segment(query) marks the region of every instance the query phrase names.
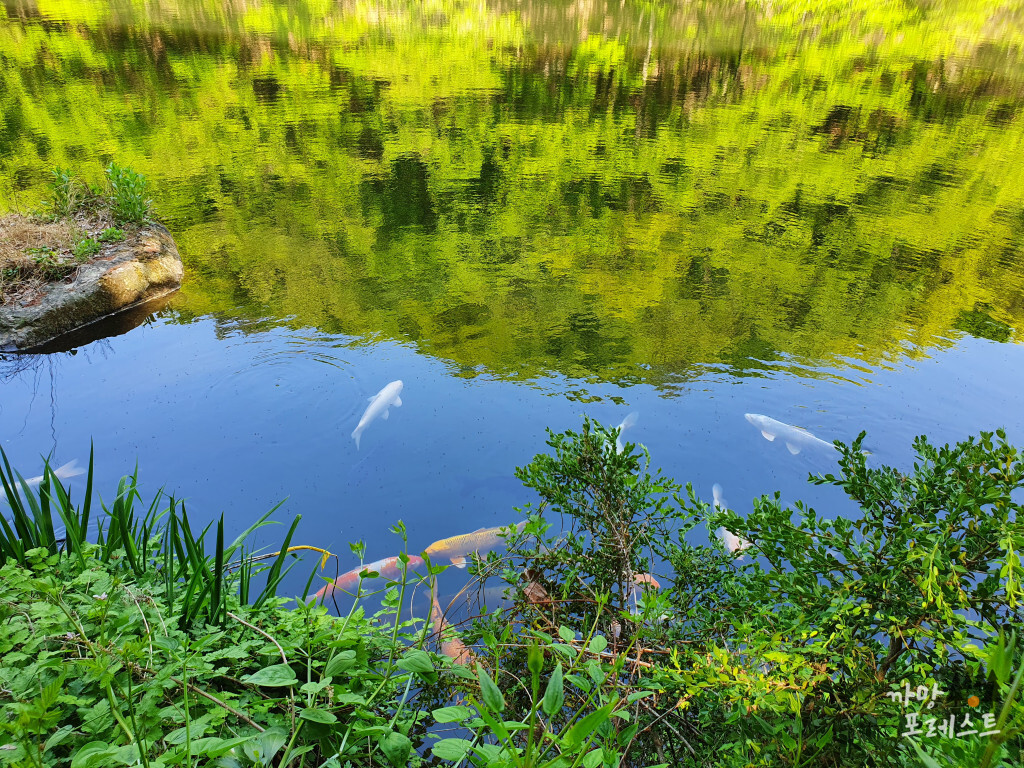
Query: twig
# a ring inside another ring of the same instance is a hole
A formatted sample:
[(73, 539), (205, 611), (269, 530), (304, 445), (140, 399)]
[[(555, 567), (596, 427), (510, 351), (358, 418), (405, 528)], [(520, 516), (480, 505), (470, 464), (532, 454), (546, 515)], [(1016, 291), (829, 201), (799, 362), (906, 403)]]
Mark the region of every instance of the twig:
[[(227, 612), (227, 615), (244, 625), (255, 631), (269, 640), (280, 652), (283, 664), (288, 665), (289, 663), (283, 649), (277, 641), (268, 633), (256, 626), (242, 619), (231, 612)], [(294, 686), (289, 686), (289, 696), (292, 733), (296, 733), (295, 727), (296, 716)]]
[[(258, 730), (260, 733), (266, 730), (241, 712), (207, 692), (189, 683), (187, 687), (197, 694), (204, 697), (218, 705)], [(172, 676), (169, 678), (180, 685), (183, 682)]]
[(227, 615), (260, 634), (269, 640), (279, 651), (284, 664), (289, 664), (288, 660), (283, 649), (275, 639), (265, 631), (230, 612), (227, 612)]

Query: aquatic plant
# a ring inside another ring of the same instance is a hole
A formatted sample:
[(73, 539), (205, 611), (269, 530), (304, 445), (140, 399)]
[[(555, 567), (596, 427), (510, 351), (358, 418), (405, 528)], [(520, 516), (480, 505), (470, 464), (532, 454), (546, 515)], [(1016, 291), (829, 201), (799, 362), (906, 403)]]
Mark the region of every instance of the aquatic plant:
[[(141, 498), (134, 473), (121, 479), (114, 499), (93, 521), (93, 461), (90, 455), (83, 502), (76, 506), (47, 462), (37, 490), (13, 469), (0, 450), (0, 483), (11, 509), (11, 521), (0, 521), (0, 643), (0, 765), (173, 765), (215, 760), (238, 766), (292, 765), (313, 758), (318, 765), (415, 765), (421, 762), (415, 750), (424, 733), (412, 729), (425, 715), (410, 704), (410, 693), (436, 683), (441, 663), (422, 648), (426, 634), (401, 612), (406, 579), (385, 584), (381, 612), (369, 618), (358, 604), (369, 592), (360, 583), (355, 604), (344, 618), (329, 617), (324, 609), (302, 601), (310, 581), (292, 611), (277, 597), (297, 520), (293, 523), (265, 575), (265, 587), (250, 601), (248, 591), (265, 558), (242, 549), (248, 534), (266, 523), (266, 514), (226, 546), (222, 516), (210, 551), (206, 542), (211, 525), (195, 536), (182, 503), (160, 492), (148, 507), (136, 507)], [(54, 514), (66, 524), (64, 536), (53, 530)]]
[[(208, 539), (209, 525), (197, 535), (192, 529), (184, 503), (159, 491), (141, 515), (135, 506), (140, 500), (136, 473), (121, 478), (113, 501), (108, 505), (101, 502), (102, 516), (93, 520), (93, 452), (90, 456), (82, 504), (76, 506), (47, 460), (37, 490), (11, 467), (4, 451), (0, 447), (0, 483), (11, 512), (11, 523), (0, 517), (0, 566), (10, 559), (25, 566), (28, 551), (41, 548), (51, 554), (66, 553), (82, 561), (86, 548), (104, 563), (112, 563), (135, 578), (157, 574), (168, 606), (174, 607), (179, 625), (184, 631), (197, 623), (224, 626), (228, 592), (235, 590), (243, 603), (259, 608), (275, 595), (278, 587), (296, 561), (285, 569), (285, 560), (290, 551), (290, 542), (302, 516), (296, 516), (270, 564), (264, 564), (265, 558), (244, 550), (246, 540), (254, 531), (269, 523), (268, 518), (280, 505), (267, 512), (229, 544), (225, 544), (223, 514), (219, 520), (211, 549)], [(63, 522), (64, 532), (58, 536), (52, 523), (55, 516)], [(265, 573), (262, 589), (253, 590), (254, 577)]]

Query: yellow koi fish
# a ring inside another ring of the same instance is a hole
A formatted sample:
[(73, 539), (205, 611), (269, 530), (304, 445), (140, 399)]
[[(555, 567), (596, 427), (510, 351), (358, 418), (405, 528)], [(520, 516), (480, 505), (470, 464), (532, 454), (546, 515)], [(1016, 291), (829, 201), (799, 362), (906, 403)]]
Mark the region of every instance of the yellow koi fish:
[[(467, 563), (467, 556), (474, 552), (489, 551), (503, 542), (498, 533), (510, 526), (504, 526), (477, 530), (471, 533), (446, 538), (435, 542), (426, 548), (423, 552), (432, 558), (445, 557), (450, 558), (452, 564), (459, 568), (465, 568)], [(522, 531), (526, 524), (526, 520), (514, 526), (516, 530)]]

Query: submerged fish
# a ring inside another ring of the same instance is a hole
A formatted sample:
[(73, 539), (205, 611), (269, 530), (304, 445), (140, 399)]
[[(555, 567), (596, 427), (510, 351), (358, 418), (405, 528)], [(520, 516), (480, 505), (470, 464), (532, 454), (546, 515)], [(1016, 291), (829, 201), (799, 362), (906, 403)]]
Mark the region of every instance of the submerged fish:
[[(481, 529), (474, 532), (447, 538), (437, 541), (427, 547), (423, 552), (432, 558), (443, 557), (448, 557), (457, 568), (465, 568), (467, 563), (467, 556), (474, 552), (487, 551), (501, 544), (503, 540), (499, 533), (510, 526)], [(526, 524), (526, 520), (515, 525), (516, 530), (522, 531)]]
[[(722, 541), (727, 551), (731, 554), (741, 553), (746, 549), (752, 546), (750, 542), (734, 534), (723, 527), (721, 527), (715, 532)], [(737, 560), (742, 560), (746, 555), (740, 554)]]
[(403, 404), (400, 395), (404, 385), (400, 379), (389, 383), (375, 395), (368, 398), (370, 403), (365, 410), (357, 426), (353, 431), (351, 436), (355, 439), (357, 449), (359, 448), (361, 435), (373, 420), (379, 416), (385, 420), (389, 418), (389, 410), (390, 406), (399, 407)]
[[(359, 566), (339, 576), (331, 583), (327, 584), (315, 593), (317, 599), (329, 597), (336, 589), (349, 590), (355, 587), (359, 582), (361, 574), (373, 571), (378, 572), (383, 578), (394, 579), (400, 577), (402, 572), (402, 566), (399, 556), (394, 556)], [(415, 556), (408, 556), (408, 569), (412, 570), (424, 564), (422, 558)]]
[(712, 490), (713, 496), (713, 504), (716, 509), (723, 510), (727, 508), (727, 503), (724, 499), (722, 485), (715, 483)]
[[(722, 541), (727, 551), (731, 554), (740, 553), (738, 560), (741, 560), (746, 556), (741, 553), (746, 549), (753, 545), (750, 542), (737, 536), (723, 527), (716, 530), (716, 534)], [(720, 484), (715, 483), (712, 490), (713, 496), (713, 502), (716, 509), (723, 511), (727, 508), (727, 503), (723, 495), (723, 490)]]
[(431, 595), (431, 621), (434, 632), (441, 644), (441, 653), (447, 656), (457, 663), (464, 665), (470, 665), (473, 660), (473, 654), (465, 644), (459, 639), (446, 620), (435, 595)]
[(803, 447), (836, 450), (834, 445), (818, 438), (808, 431), (798, 427), (792, 426), (760, 414), (754, 414), (746, 413), (745, 417), (747, 421), (759, 429), (766, 440), (773, 441), (777, 438), (782, 439), (790, 453), (794, 455), (799, 454)]
[[(57, 468), (54, 473), (58, 479), (65, 480), (85, 473), (85, 469), (78, 465), (77, 458)], [(27, 485), (39, 485), (43, 479), (42, 475), (25, 480)]]
[[(84, 474), (86, 470), (78, 465), (77, 458), (54, 470), (55, 476), (61, 480), (66, 480), (70, 478)], [(40, 484), (43, 479), (43, 475), (25, 479), (24, 484), (25, 488), (36, 486)], [(0, 493), (0, 500), (7, 501), (5, 494)]]
[(625, 417), (625, 418), (617, 427), (618, 433), (616, 440), (616, 451), (621, 454), (624, 450), (624, 445), (621, 438), (624, 431), (636, 424), (638, 416), (638, 412), (632, 412)]

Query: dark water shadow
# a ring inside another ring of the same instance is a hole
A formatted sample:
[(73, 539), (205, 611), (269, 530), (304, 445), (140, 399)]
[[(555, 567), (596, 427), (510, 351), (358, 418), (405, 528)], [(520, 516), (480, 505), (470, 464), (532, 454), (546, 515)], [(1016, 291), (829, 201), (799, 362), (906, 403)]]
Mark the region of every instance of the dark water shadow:
[(20, 351), (26, 354), (46, 354), (66, 352), (88, 345), (98, 340), (123, 335), (140, 326), (151, 324), (161, 310), (167, 307), (176, 293), (171, 293), (133, 306), (68, 332), (42, 344)]

